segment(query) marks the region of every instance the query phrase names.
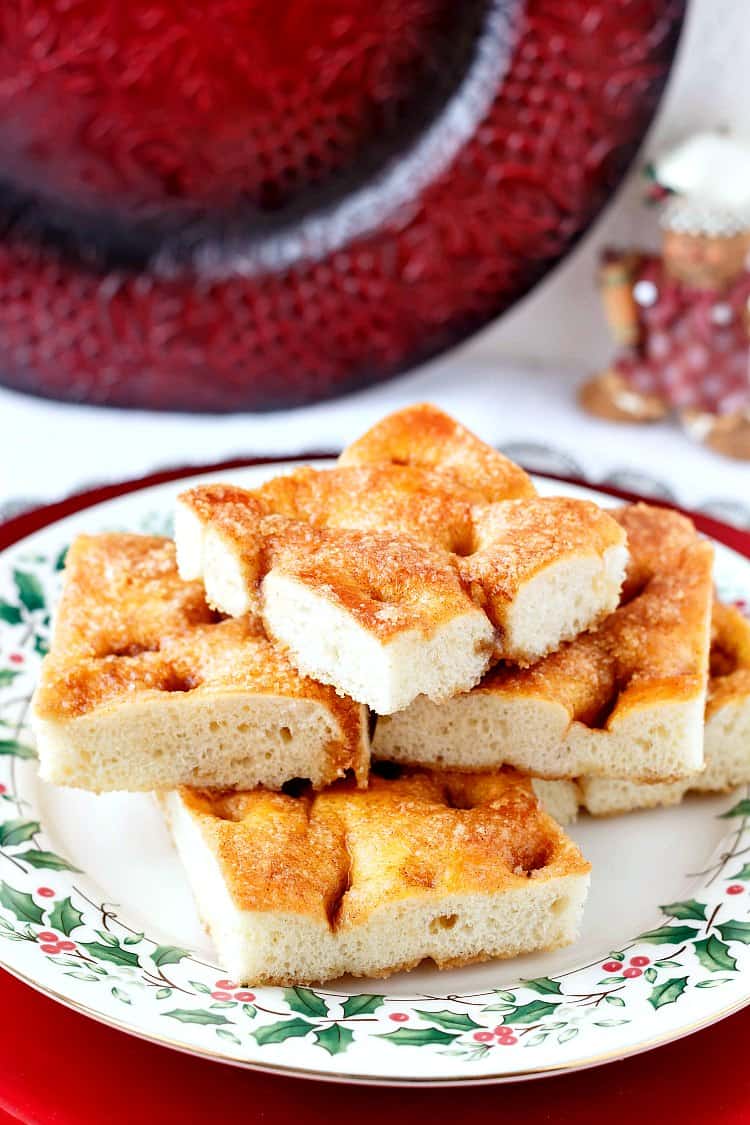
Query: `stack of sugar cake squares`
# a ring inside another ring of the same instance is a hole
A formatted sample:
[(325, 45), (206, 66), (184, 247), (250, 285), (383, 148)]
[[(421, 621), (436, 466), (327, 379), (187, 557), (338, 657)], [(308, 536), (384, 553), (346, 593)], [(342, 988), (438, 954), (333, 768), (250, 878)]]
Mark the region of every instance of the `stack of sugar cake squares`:
[(587, 500), (539, 496), (526, 473), (439, 410), (423, 404), (387, 417), (346, 449), (334, 467), (296, 469), (249, 491), (230, 484), (198, 486), (178, 497), (174, 540), (122, 533), (82, 536), (70, 547), (52, 644), (33, 705), (42, 776), (49, 782), (98, 791), (147, 790), (156, 792), (223, 967), (238, 981), (298, 984), (350, 974), (380, 977), (431, 958), (439, 967), (556, 948), (577, 935), (590, 867), (560, 826), (583, 809), (596, 816), (679, 802), (690, 789), (721, 790), (750, 779), (750, 624), (713, 597), (712, 550), (684, 516), (639, 504), (606, 511)]

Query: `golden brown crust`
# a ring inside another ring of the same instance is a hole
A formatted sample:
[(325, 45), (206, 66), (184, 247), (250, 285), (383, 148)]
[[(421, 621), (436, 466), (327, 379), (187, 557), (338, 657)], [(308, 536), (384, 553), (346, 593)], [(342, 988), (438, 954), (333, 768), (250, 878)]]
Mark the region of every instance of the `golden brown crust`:
[(436, 470), (454, 477), (454, 483), (476, 491), (476, 499), (490, 502), (534, 496), (536, 491), (529, 477), (521, 468), (478, 438), (448, 415), (431, 404), (416, 404), (390, 415), (376, 424), (342, 453), (338, 463), (346, 465), (389, 464)]
[(524, 584), (551, 564), (570, 558), (602, 556), (608, 548), (624, 545), (624, 536), (615, 521), (591, 502), (558, 497), (536, 498), (527, 474), (435, 408), (422, 406), (391, 415), (343, 453), (335, 469), (304, 468), (274, 479), (253, 492), (222, 485), (197, 487), (181, 495), (180, 502), (232, 551), (253, 608), (257, 608), (259, 583), (271, 567), (314, 588), (318, 594), (345, 607), (383, 641), (411, 628), (432, 632), (451, 616), (480, 607), (502, 633), (508, 610)]
[(706, 715), (707, 719), (722, 707), (736, 703), (744, 703), (750, 696), (750, 621), (734, 607), (715, 602), (713, 606), (709, 688)]
[(302, 677), (266, 638), (259, 623), (251, 618), (222, 619), (206, 605), (202, 583), (181, 581), (176, 568), (174, 544), (168, 539), (119, 533), (79, 537), (70, 548), (66, 561), (64, 587), (49, 655), (44, 660), (34, 708), (38, 718), (68, 720), (110, 704), (133, 702), (144, 692), (230, 693), (234, 691), (320, 701), (337, 720), (342, 732), (342, 744), (331, 747), (331, 755), (339, 755), (341, 768), (360, 767), (363, 721), (361, 708), (329, 688)]
[(628, 533), (630, 560), (620, 607), (591, 632), (582, 635), (529, 668), (521, 670), (500, 666), (489, 673), (475, 691), (519, 694), (563, 704), (571, 719), (593, 727), (608, 726), (614, 716), (647, 702), (654, 703), (694, 698), (706, 682), (708, 661), (707, 620), (712, 593), (712, 548), (706, 541), (699, 539), (691, 522), (677, 513), (639, 503), (612, 513)]
[(509, 768), (490, 775), (406, 770), (394, 780), (372, 775), (368, 790), (356, 790), (350, 782), (340, 782), (320, 793), (295, 797), (263, 791), (230, 794), (182, 789), (180, 795), (187, 808), (198, 817), (203, 835), (220, 864), (224, 879), (236, 907), (242, 910), (288, 912), (326, 921), (332, 930), (361, 925), (377, 908), (415, 897), (501, 892), (534, 880), (587, 873), (590, 866), (540, 805), (527, 779)]

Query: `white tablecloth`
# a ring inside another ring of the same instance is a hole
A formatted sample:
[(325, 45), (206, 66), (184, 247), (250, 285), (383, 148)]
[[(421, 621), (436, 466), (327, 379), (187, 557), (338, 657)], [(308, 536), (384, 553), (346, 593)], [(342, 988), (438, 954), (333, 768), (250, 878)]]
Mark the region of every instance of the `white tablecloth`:
[(673, 499), (682, 506), (709, 513), (750, 529), (750, 465), (725, 460), (690, 441), (676, 425), (622, 426), (588, 418), (575, 405), (574, 388), (580, 376), (560, 371), (526, 369), (486, 356), (476, 344), (408, 376), (347, 398), (293, 411), (262, 415), (206, 416), (125, 412), (47, 402), (0, 390), (0, 518), (35, 503), (53, 500), (95, 485), (141, 476), (160, 469), (262, 455), (298, 456), (313, 451), (336, 451), (388, 411), (415, 401), (432, 400), (528, 467), (615, 484), (635, 492)]

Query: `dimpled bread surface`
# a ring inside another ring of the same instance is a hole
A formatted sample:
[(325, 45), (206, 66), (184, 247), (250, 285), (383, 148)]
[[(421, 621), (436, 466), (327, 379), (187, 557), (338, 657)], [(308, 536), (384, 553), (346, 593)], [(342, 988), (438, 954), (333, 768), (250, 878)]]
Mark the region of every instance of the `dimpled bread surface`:
[(412, 967), (429, 957), (440, 967), (558, 947), (574, 939), (587, 889), (589, 867), (578, 850), (540, 806), (528, 781), (510, 770), (484, 776), (408, 771), (398, 778), (372, 775), (368, 790), (357, 790), (351, 782), (339, 782), (322, 793), (276, 794), (261, 790), (233, 794), (182, 789), (162, 799), (174, 838), (192, 884), (201, 916), (211, 933), (223, 968), (238, 982), (283, 984), (323, 981), (343, 975), (382, 976)]
[(662, 782), (695, 775), (703, 766), (703, 727), (707, 685), (712, 595), (712, 547), (698, 536), (690, 521), (676, 513), (639, 503), (612, 513), (627, 533), (631, 558), (619, 608), (596, 627), (525, 670), (499, 664), (475, 689), (439, 705), (420, 698), (402, 713), (378, 719), (372, 750), (380, 758), (439, 768), (490, 770), (507, 763), (538, 777), (578, 779), (581, 775)]
[(267, 640), (259, 623), (250, 617), (223, 620), (207, 606), (201, 582), (184, 583), (177, 573), (174, 544), (163, 538), (117, 533), (78, 537), (67, 554), (63, 590), (50, 651), (44, 661), (32, 711), (43, 778), (56, 783), (95, 790), (172, 788), (180, 784), (251, 787), (260, 784), (275, 788), (302, 774), (318, 786), (330, 783), (350, 768), (365, 782), (370, 759), (366, 709), (326, 687), (304, 679)]
[(386, 715), (402, 709), (420, 694), (439, 701), (472, 687), (498, 658), (527, 664), (598, 621), (616, 606), (627, 557), (626, 536), (618, 524), (593, 503), (561, 497), (539, 498), (525, 472), (434, 407), (420, 405), (387, 418), (343, 453), (336, 469), (301, 469), (252, 491), (221, 484), (193, 488), (179, 498), (175, 522), (180, 573), (187, 579), (203, 578), (209, 603), (231, 615), (255, 613), (299, 670)]

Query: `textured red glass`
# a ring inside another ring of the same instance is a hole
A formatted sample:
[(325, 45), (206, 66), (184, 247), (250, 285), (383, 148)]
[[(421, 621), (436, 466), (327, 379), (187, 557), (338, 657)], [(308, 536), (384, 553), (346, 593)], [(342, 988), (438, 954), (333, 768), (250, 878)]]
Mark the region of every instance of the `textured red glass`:
[(463, 0), (379, 0), (128, 0), (6, 0), (0, 8), (0, 380), (23, 390), (79, 401), (198, 410), (264, 409), (312, 400), (384, 378), (446, 348), (496, 316), (533, 285), (585, 229), (617, 184), (652, 117), (675, 50), (684, 0)]

